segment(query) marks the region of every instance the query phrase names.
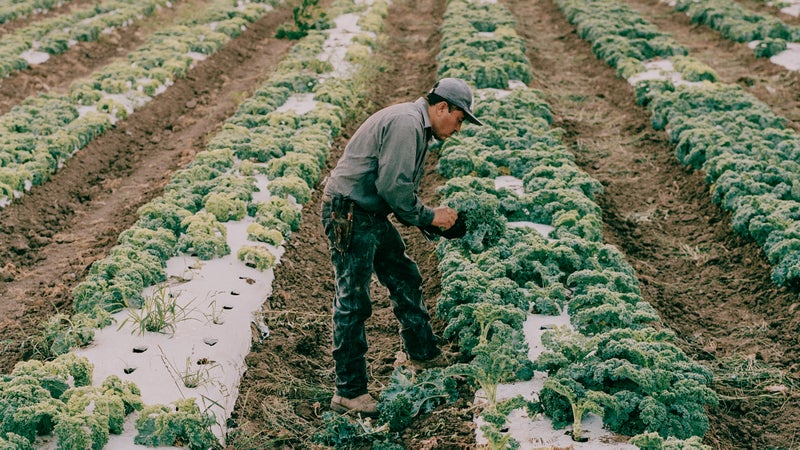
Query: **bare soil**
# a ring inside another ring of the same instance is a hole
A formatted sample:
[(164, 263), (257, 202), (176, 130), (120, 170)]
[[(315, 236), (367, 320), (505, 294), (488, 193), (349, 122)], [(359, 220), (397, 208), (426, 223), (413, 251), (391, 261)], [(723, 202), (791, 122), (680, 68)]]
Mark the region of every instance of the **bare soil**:
[[(676, 332), (683, 350), (716, 371), (722, 403), (709, 411), (712, 427), (704, 441), (716, 449), (797, 448), (800, 418), (796, 391), (800, 357), (798, 292), (775, 287), (769, 280), (769, 267), (760, 248), (732, 232), (728, 215), (711, 203), (703, 175), (680, 166), (665, 134), (650, 128), (648, 111), (634, 105), (632, 88), (592, 55), (590, 46), (579, 38), (551, 0), (503, 0), (518, 20), (517, 31), (525, 39), (535, 78), (530, 87), (543, 91), (580, 165), (606, 187), (599, 201), (604, 212), (605, 240), (619, 247), (636, 270), (646, 300), (659, 310), (665, 324)], [(292, 43), (272, 38), (278, 25), (291, 19), (291, 5), (269, 14), (157, 98), (77, 154), (53, 179), (0, 212), (0, 353), (0, 370), (8, 372), (16, 362), (33, 356), (30, 341), (42, 319), (57, 312), (71, 312), (70, 293), (94, 260), (104, 257), (120, 233), (135, 221), (137, 208), (162, 192), (172, 173), (190, 160), (242, 100), (267, 77)], [(314, 448), (313, 436), (323, 425), (322, 416), (333, 392), (333, 364), (330, 356), (332, 277), (327, 241), (320, 226), (318, 189), (305, 209), (302, 228), (290, 238), (262, 313), (271, 335), (254, 342), (230, 425), (229, 449)], [(385, 38), (374, 59), (380, 74), (368, 89), (368, 99), (337, 141), (326, 169), (331, 170), (358, 124), (376, 109), (423, 95), (434, 82), (444, 0), (396, 0), (390, 8)], [(723, 81), (742, 85), (796, 125), (800, 123), (798, 76), (752, 55), (748, 48), (729, 42), (653, 0), (625, 0), (647, 18), (691, 49), (691, 53), (717, 70)], [(146, 25), (130, 27), (0, 83), (0, 107), (4, 111), (33, 93), (63, 89), (73, 80), (130, 51), (173, 14), (164, 9)], [(465, 388), (459, 401), (416, 419), (400, 437), (404, 447), (416, 449), (475, 448), (470, 391)], [(401, 344), (386, 290), (373, 282), (374, 313), (368, 322), (370, 391), (378, 396), (393, 369)], [(410, 254), (420, 265), (428, 307), (432, 312), (441, 287), (433, 245), (414, 229), (400, 227)], [(792, 388), (782, 393), (731, 388), (725, 381), (731, 361), (775, 369), (783, 378), (773, 380)], [(421, 195), (429, 204), (437, 204), (435, 189), (443, 180), (435, 173), (436, 154), (430, 155)], [(434, 317), (434, 329), (440, 333), (445, 325)]]

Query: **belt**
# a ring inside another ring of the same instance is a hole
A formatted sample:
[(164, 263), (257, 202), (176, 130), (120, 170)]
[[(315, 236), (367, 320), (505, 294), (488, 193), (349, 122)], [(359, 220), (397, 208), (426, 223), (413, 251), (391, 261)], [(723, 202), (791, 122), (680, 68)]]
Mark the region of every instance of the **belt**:
[[(387, 213), (374, 212), (366, 210), (362, 207), (356, 202), (348, 197), (340, 196), (343, 201), (352, 203), (356, 212), (378, 218), (385, 218), (387, 215)], [(324, 192), (321, 198), (323, 203), (333, 203), (333, 198), (328, 194)]]

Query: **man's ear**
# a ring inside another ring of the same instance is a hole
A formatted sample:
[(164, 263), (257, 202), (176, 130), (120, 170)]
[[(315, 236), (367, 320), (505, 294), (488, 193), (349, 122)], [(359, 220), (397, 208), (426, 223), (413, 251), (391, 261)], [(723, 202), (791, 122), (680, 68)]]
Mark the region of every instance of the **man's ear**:
[(448, 110), (448, 106), (447, 102), (442, 101), (434, 105), (434, 109), (436, 112), (438, 116), (440, 116), (444, 114)]

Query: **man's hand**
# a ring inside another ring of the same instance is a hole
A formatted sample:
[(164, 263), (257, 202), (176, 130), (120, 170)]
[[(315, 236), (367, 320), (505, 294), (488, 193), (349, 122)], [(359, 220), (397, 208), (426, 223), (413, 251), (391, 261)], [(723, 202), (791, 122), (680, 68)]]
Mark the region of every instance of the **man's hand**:
[(453, 209), (445, 206), (441, 206), (433, 209), (434, 213), (434, 217), (431, 223), (431, 225), (438, 227), (445, 230), (451, 228), (456, 221), (458, 217), (458, 213)]

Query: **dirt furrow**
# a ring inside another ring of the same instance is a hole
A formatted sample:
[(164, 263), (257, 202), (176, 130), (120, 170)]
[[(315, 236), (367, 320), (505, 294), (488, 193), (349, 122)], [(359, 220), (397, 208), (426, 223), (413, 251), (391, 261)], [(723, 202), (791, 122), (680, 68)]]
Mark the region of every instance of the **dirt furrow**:
[(772, 16), (777, 18), (787, 24), (796, 26), (800, 24), (800, 17), (784, 13), (780, 11), (780, 7), (775, 5), (775, 3), (781, 3), (761, 0), (736, 0), (737, 3), (751, 11), (767, 16)]
[(0, 360), (0, 367), (6, 372), (29, 351), (27, 338), (34, 334), (43, 318), (58, 311), (69, 312), (70, 291), (82, 278), (91, 262), (104, 256), (119, 234), (135, 221), (137, 208), (159, 194), (173, 172), (191, 160), (195, 153), (203, 149), (207, 136), (217, 130), (234, 111), (238, 103), (266, 78), (273, 67), (284, 55), (291, 43), (273, 38), (277, 27), (291, 18), (290, 7), (284, 6), (268, 14), (213, 56), (197, 65), (186, 79), (179, 80), (164, 93), (78, 153), (47, 183), (34, 189), (17, 202), (4, 209), (0, 215), (0, 245), (3, 265), (0, 269), (0, 314), (4, 319), (0, 326), (4, 338)]
[[(632, 88), (609, 67), (594, 57), (588, 43), (578, 38), (572, 25), (568, 24), (552, 0), (506, 0), (518, 20), (517, 30), (526, 40), (535, 78), (531, 86), (544, 91), (557, 117), (556, 124), (565, 130), (565, 143), (572, 148), (581, 167), (604, 185), (605, 191), (598, 201), (603, 210), (605, 241), (619, 247), (636, 270), (645, 300), (658, 309), (665, 324), (677, 333), (681, 347), (694, 358), (713, 366), (728, 358), (771, 364), (797, 375), (800, 346), (795, 331), (799, 323), (792, 313), (798, 301), (797, 293), (775, 287), (770, 280), (770, 268), (757, 245), (733, 234), (728, 215), (712, 204), (702, 173), (689, 171), (679, 164), (665, 133), (652, 130), (647, 110), (635, 106)], [(711, 412), (711, 428), (705, 442), (716, 448), (778, 448), (787, 446), (798, 431), (796, 406), (782, 405), (782, 399), (726, 400)], [(710, 41), (701, 58), (729, 78), (736, 69), (732, 54), (709, 36)], [(706, 35), (702, 32), (687, 41), (702, 51)]]
[(768, 105), (777, 114), (791, 121), (790, 125), (796, 130), (800, 130), (800, 73), (788, 70), (763, 58), (756, 58), (746, 43), (737, 43), (723, 38), (720, 33), (706, 26), (694, 24), (686, 14), (677, 12), (671, 7), (656, 0), (623, 0), (630, 6), (640, 13), (644, 18), (662, 31), (670, 33), (675, 40), (689, 49), (690, 55), (706, 63), (716, 71), (722, 82), (739, 85)]
[[(234, 419), (240, 426), (229, 438), (229, 448), (244, 449), (277, 448), (313, 448), (312, 435), (323, 424), (320, 419), (333, 392), (333, 363), (330, 355), (331, 311), (334, 290), (328, 244), (320, 223), (320, 185), (311, 201), (304, 208), (302, 228), (288, 242), (280, 265), (276, 268), (272, 294), (262, 310), (272, 332), (267, 339), (254, 345), (246, 360), (248, 368), (242, 380)], [(391, 3), (386, 26), (387, 37), (375, 56), (376, 66), (386, 65), (375, 83), (364, 87), (369, 93), (369, 104), (365, 105), (362, 116), (351, 122), (332, 151), (327, 170), (331, 169), (340, 156), (349, 136), (369, 113), (387, 105), (416, 99), (428, 90), (436, 78), (435, 56), (439, 51), (438, 29), (445, 7), (442, 0), (402, 0)], [(397, 321), (392, 313), (387, 290), (374, 279), (372, 288), (373, 314), (367, 322), (367, 335), (370, 348), (367, 354), (371, 393), (377, 397), (386, 385), (401, 346)], [(414, 421), (403, 435), (404, 448), (474, 448), (474, 433), (470, 414), (463, 400)], [(439, 294), (440, 282), (434, 244), (426, 241), (416, 229), (398, 226), (412, 257), (418, 264), (424, 280), (423, 290), (429, 309), (435, 312), (435, 301)], [(429, 155), (425, 176), (421, 185), (421, 195), (430, 204), (437, 204), (435, 188), (444, 182), (436, 172), (436, 156)], [(434, 331), (441, 333), (446, 325), (434, 317)]]
[(26, 70), (15, 72), (8, 77), (0, 80), (0, 114), (5, 114), (24, 99), (41, 93), (54, 92), (65, 93), (74, 80), (88, 76), (97, 69), (108, 64), (115, 59), (122, 58), (142, 44), (151, 32), (172, 23), (174, 19), (200, 7), (206, 0), (181, 1), (169, 8), (162, 8), (153, 15), (131, 26), (116, 28), (107, 34), (103, 34), (96, 42), (81, 42), (60, 55), (51, 56), (47, 62), (32, 66)]

